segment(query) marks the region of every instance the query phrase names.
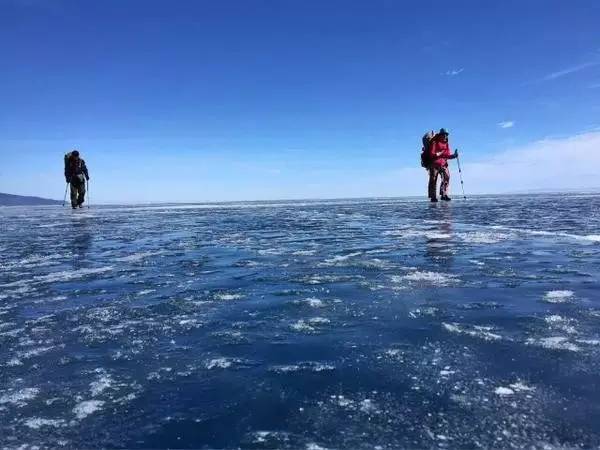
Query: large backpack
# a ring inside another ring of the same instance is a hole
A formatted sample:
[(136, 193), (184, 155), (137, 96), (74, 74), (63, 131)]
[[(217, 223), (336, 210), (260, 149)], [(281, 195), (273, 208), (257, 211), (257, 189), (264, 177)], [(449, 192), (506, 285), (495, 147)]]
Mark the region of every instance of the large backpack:
[[(73, 168), (72, 165), (72, 152), (69, 152), (65, 154), (64, 159), (64, 164), (65, 176), (69, 176), (70, 175)], [(74, 182), (84, 182), (83, 176), (79, 174), (79, 180), (74, 180)]]
[(65, 174), (69, 173), (70, 169), (70, 161), (72, 152), (69, 152), (65, 154), (64, 159), (64, 168)]
[(431, 163), (430, 152), (430, 148), (434, 138), (435, 134), (432, 130), (423, 135), (422, 139), (421, 162), (421, 166), (428, 169)]

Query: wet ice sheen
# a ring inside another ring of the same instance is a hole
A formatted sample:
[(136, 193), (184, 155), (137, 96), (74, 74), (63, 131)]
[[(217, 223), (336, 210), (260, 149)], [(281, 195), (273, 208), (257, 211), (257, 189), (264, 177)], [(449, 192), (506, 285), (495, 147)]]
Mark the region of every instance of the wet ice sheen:
[(479, 198), (434, 205), (418, 200), (387, 199), (93, 208), (74, 212), (57, 208), (0, 208), (0, 373), (0, 447), (97, 448), (347, 448), (600, 447), (599, 374), (600, 368), (600, 197), (593, 195)]

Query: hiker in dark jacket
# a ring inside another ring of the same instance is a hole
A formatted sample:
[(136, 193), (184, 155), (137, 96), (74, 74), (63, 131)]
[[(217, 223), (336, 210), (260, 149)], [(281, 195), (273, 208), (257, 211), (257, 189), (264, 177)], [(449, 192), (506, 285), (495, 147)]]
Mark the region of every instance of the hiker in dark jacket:
[(79, 152), (75, 150), (65, 155), (65, 176), (66, 182), (70, 184), (70, 192), (71, 204), (73, 209), (82, 208), (85, 200), (86, 186), (86, 182), (90, 179), (86, 165), (84, 160), (80, 158)]

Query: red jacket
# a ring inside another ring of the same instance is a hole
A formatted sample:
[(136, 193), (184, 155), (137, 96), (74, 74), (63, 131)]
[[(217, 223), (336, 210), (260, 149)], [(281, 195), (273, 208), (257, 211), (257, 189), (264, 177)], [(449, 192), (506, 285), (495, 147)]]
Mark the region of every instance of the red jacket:
[(454, 154), (451, 152), (450, 147), (448, 142), (443, 142), (439, 140), (435, 140), (430, 147), (430, 160), (432, 166), (437, 168), (444, 167), (447, 163), (447, 159), (454, 159)]

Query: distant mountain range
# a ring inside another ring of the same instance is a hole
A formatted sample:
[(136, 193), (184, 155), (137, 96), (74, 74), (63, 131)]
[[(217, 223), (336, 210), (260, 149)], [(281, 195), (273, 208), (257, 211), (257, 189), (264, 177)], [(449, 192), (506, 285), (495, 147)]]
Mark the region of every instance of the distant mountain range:
[(30, 196), (23, 196), (10, 194), (0, 193), (0, 206), (17, 206), (40, 205), (58, 205), (63, 203), (61, 201)]

